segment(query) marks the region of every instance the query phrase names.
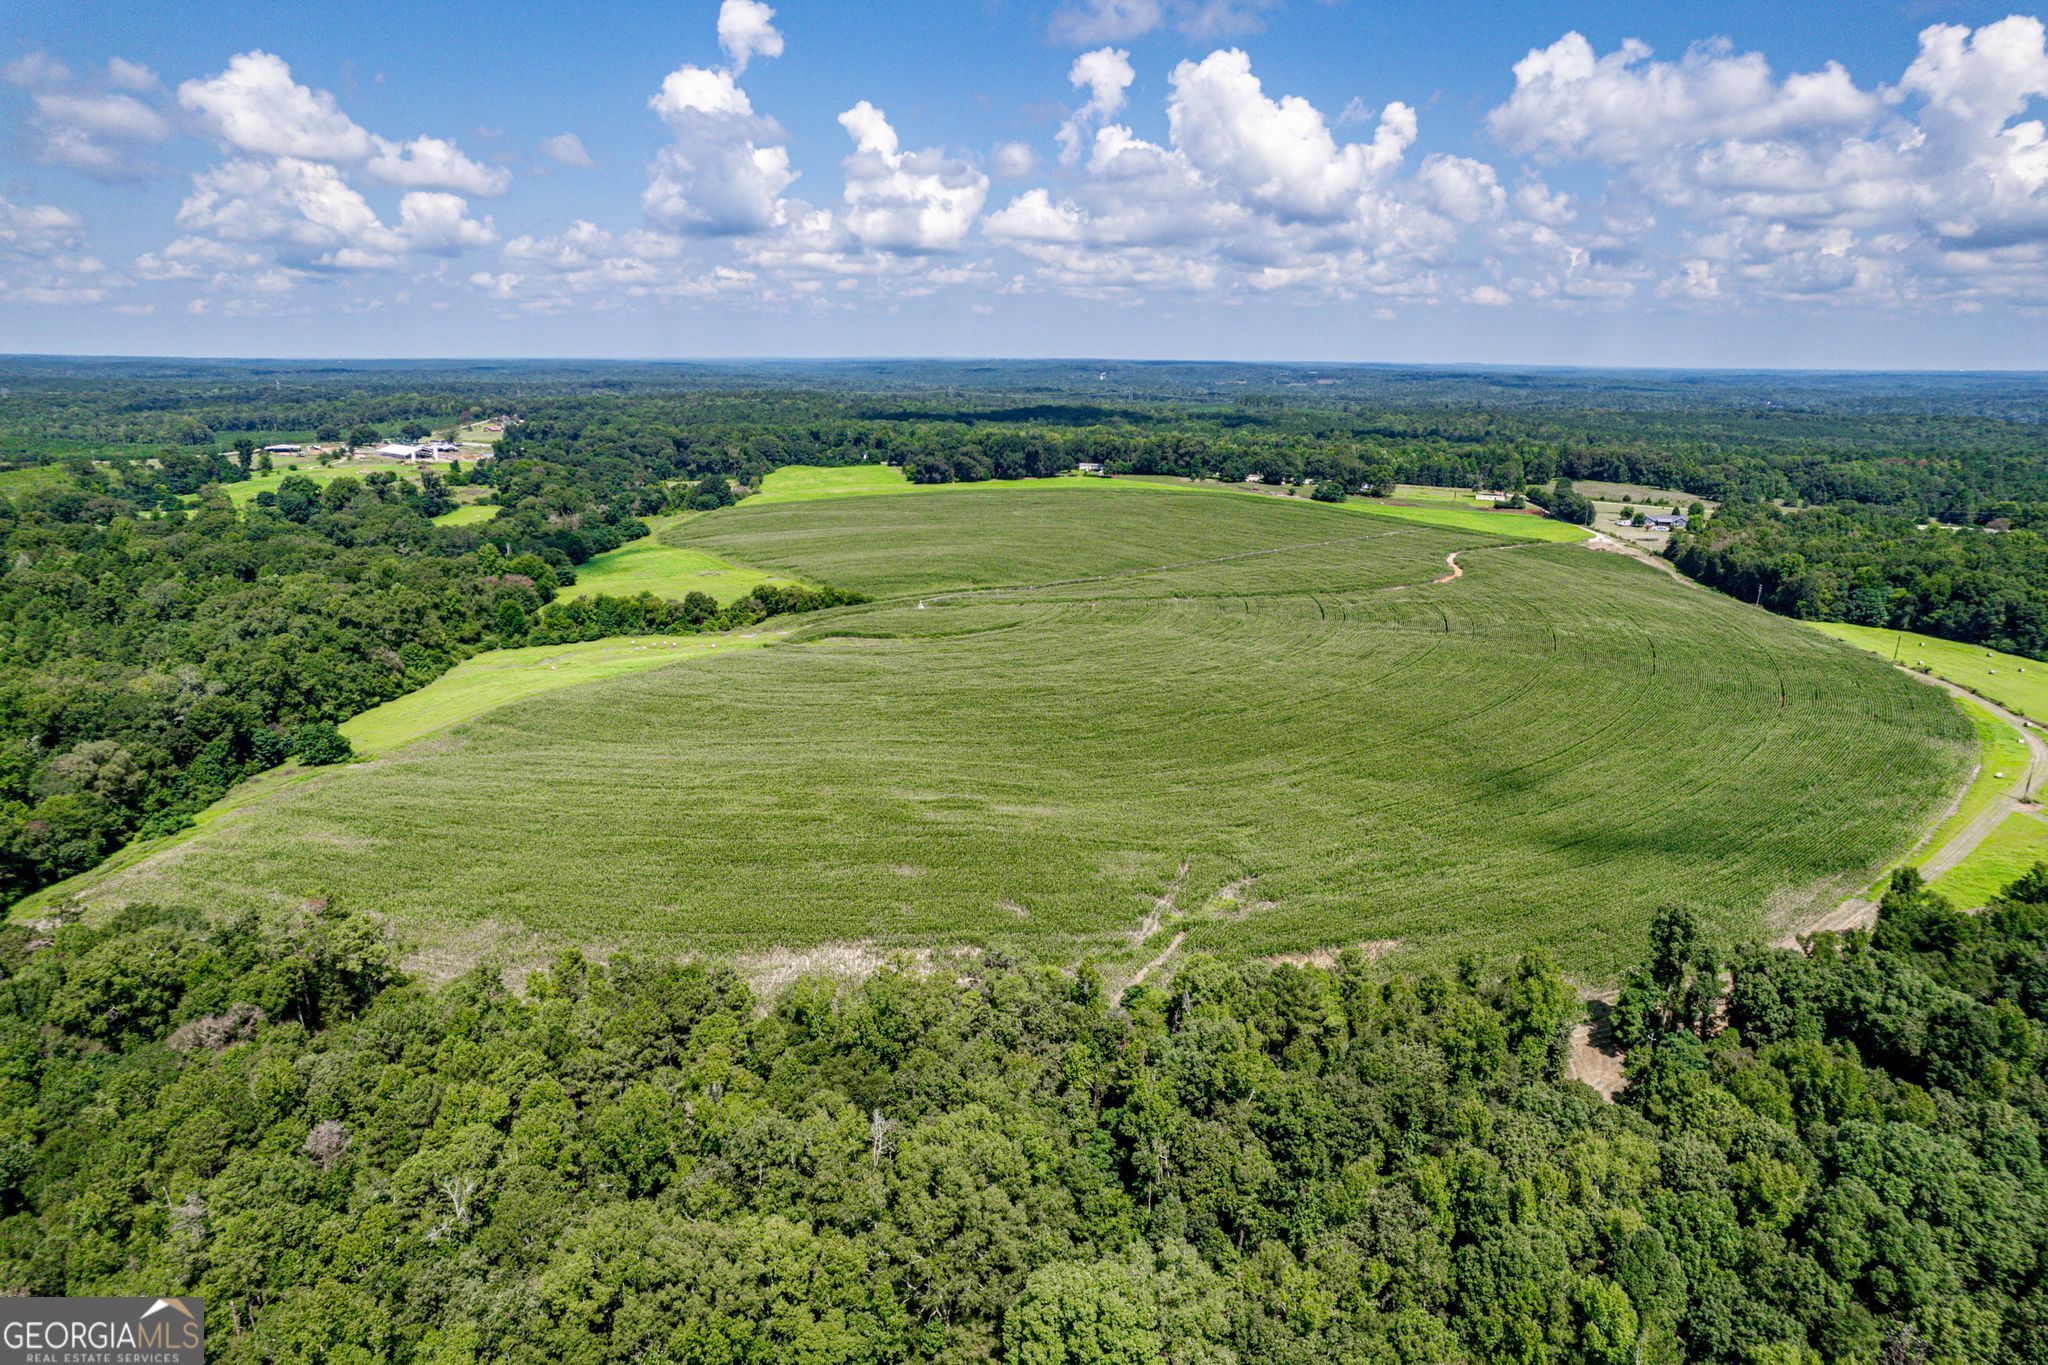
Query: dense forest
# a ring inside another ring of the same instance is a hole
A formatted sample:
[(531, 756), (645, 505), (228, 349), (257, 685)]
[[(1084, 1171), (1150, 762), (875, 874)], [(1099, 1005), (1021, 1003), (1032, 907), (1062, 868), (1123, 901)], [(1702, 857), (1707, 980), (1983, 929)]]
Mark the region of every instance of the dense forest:
[(681, 449), (698, 470), (744, 478), (784, 463), (837, 463), (882, 458), (951, 470), (954, 478), (1099, 460), (1127, 472), (1306, 478), (1353, 461), (1412, 482), (1509, 487), (1567, 479), (1637, 481), (1709, 498), (1874, 503), (1952, 522), (2035, 516), (2048, 499), (2048, 392), (2029, 375), (1828, 375), (1410, 369), (1388, 367), (1016, 362), (650, 364), (118, 362), (15, 358), (0, 362), (0, 464), (157, 456), (162, 448), (202, 452), (244, 434), (267, 440), (337, 439), (354, 430), (447, 425), (467, 415), (515, 411), (529, 420), (516, 434), (548, 450), (663, 460)]
[(1669, 556), (1683, 572), (1732, 595), (1796, 617), (1906, 629), (2048, 659), (2048, 544), (2040, 532), (1999, 520), (1990, 525), (1931, 526), (1889, 508), (1846, 504), (1787, 512), (1764, 503), (1736, 503), (1673, 537)]
[(808, 978), (764, 999), (725, 965), (563, 958), (513, 989), (488, 965), (440, 986), (403, 977), (368, 920), (319, 904), (226, 923), (155, 908), (33, 939), (17, 926), (0, 936), (0, 1287), (35, 1294), (195, 1292), (205, 1296), (209, 1348), (220, 1361), (595, 1361), (1436, 1362), (2039, 1362), (2048, 1359), (2048, 870), (2036, 869), (1981, 916), (1961, 915), (1901, 873), (1871, 934), (1821, 935), (1805, 950), (1715, 950), (1684, 910), (1663, 911), (1614, 1011), (1630, 1051), (1619, 1105), (1563, 1075), (1578, 998), (1540, 955), (1504, 974), (1392, 975), (1352, 956), (1330, 970), (1192, 960), (1171, 981), (1107, 996), (1099, 976), (990, 957), (894, 967), (856, 985)]

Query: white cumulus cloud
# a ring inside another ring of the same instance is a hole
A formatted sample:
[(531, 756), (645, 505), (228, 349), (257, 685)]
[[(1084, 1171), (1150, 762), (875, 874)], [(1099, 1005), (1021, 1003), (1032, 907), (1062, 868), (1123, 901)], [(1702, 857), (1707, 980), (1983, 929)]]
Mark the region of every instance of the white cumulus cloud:
[(179, 87), (178, 101), (224, 144), (236, 152), (306, 160), (361, 162), (376, 151), (372, 135), (349, 119), (331, 95), (296, 83), (285, 60), (258, 49), (232, 57), (225, 71), (207, 80), (188, 80)]
[(714, 236), (764, 231), (778, 221), (780, 196), (795, 181), (779, 125), (758, 116), (731, 71), (686, 65), (669, 74), (649, 104), (669, 125), (673, 141), (657, 155), (652, 179), (643, 195), (643, 206), (651, 221), (676, 230)]
[(857, 148), (845, 162), (844, 217), (848, 229), (863, 245), (878, 250), (920, 252), (951, 250), (959, 245), (979, 214), (990, 188), (987, 176), (965, 161), (948, 157), (938, 150), (902, 152), (897, 135), (882, 111), (864, 99), (838, 117)]
[(1123, 108), (1127, 91), (1136, 78), (1127, 52), (1109, 46), (1078, 55), (1069, 72), (1069, 83), (1088, 92), (1088, 98), (1061, 126), (1056, 135), (1061, 147), (1061, 161), (1070, 163), (1078, 158), (1089, 129), (1111, 118)]
[(487, 167), (466, 156), (453, 142), (429, 136), (419, 136), (403, 144), (376, 137), (376, 153), (364, 164), (364, 174), (374, 181), (398, 187), (448, 190), (475, 196), (492, 197), (504, 194), (511, 184), (510, 172), (501, 167)]
[(775, 11), (760, 0), (723, 0), (717, 20), (717, 33), (720, 46), (731, 60), (735, 74), (744, 73), (752, 57), (779, 57), (783, 51), (783, 37), (773, 24)]

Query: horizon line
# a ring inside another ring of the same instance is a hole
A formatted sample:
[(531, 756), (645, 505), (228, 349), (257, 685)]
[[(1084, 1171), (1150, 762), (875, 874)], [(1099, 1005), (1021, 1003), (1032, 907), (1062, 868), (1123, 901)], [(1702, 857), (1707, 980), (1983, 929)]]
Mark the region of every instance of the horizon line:
[(672, 366), (925, 364), (930, 365), (1076, 365), (1213, 366), (1251, 368), (1317, 368), (1585, 373), (1860, 376), (1984, 376), (2048, 378), (2048, 369), (1904, 367), (1755, 366), (1522, 361), (1285, 359), (1117, 356), (1020, 356), (881, 354), (860, 356), (816, 355), (649, 356), (615, 355), (542, 356), (481, 354), (460, 356), (284, 355), (0, 351), (0, 361), (177, 362), (216, 364), (367, 365), (638, 365)]

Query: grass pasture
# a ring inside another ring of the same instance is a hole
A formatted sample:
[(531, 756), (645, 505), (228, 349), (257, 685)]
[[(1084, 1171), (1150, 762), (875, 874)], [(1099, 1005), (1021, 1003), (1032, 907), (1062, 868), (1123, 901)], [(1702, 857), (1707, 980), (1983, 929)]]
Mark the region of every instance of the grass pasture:
[(232, 504), (239, 508), (252, 503), (261, 492), (275, 492), (288, 475), (298, 474), (323, 487), (341, 477), (363, 478), (379, 470), (394, 472), (400, 479), (417, 482), (416, 469), (428, 468), (445, 475), (451, 466), (445, 463), (410, 466), (380, 460), (376, 461), (353, 461), (324, 466), (310, 461), (292, 464), (279, 461), (271, 474), (255, 474), (248, 479), (220, 485)]
[(1924, 852), (1936, 852), (2017, 782), (2031, 761), (2025, 743), (2012, 727), (1984, 708), (1965, 700), (1960, 702), (1978, 738), (1978, 771), (1953, 812), (1928, 836)]
[(0, 471), (0, 495), (17, 498), (31, 493), (69, 488), (74, 482), (69, 468), (61, 464), (28, 465), (14, 470)]
[(1662, 488), (1638, 483), (1595, 480), (1579, 480), (1574, 483), (1575, 490), (1591, 500), (1618, 503), (1625, 501), (1635, 505), (1651, 504), (1683, 511), (1695, 501), (1701, 502), (1710, 512), (1718, 508), (1719, 503), (1678, 489)]
[(2048, 724), (2048, 663), (1972, 645), (1911, 632), (1833, 622), (1810, 622), (1814, 628), (1883, 657), (1961, 686), (2040, 724)]
[(2048, 861), (2048, 822), (2037, 812), (2024, 809), (2011, 813), (1969, 856), (1932, 883), (1932, 888), (1961, 908), (1972, 909), (1986, 905), (1994, 896), (2037, 862)]
[(746, 501), (757, 505), (865, 495), (907, 493), (920, 486), (910, 483), (900, 467), (883, 465), (850, 465), (832, 467), (788, 466), (772, 471), (764, 477), (759, 491)]
[(681, 517), (653, 520), (651, 535), (595, 557), (576, 569), (576, 583), (560, 591), (562, 600), (597, 594), (629, 596), (644, 592), (680, 601), (689, 591), (706, 592), (723, 605), (737, 600), (762, 583), (789, 583), (793, 578), (735, 564), (698, 548), (671, 542), (676, 531), (693, 517), (689, 513)]
[(476, 526), (493, 519), (498, 515), (498, 504), (489, 502), (467, 502), (434, 518), (434, 526)]
[(526, 694), (531, 668), (474, 661), (419, 694), (350, 724), (372, 761), (314, 773), (227, 813), (167, 855), (142, 858), (77, 890), (84, 907), (142, 900), (231, 906), (283, 897), (334, 895), (385, 912), (426, 957), (445, 963), (487, 951), (530, 960), (562, 943), (655, 951), (1011, 943), (1056, 955), (1146, 961), (1171, 945), (1253, 956), (1394, 941), (1407, 962), (1548, 948), (1581, 979), (1604, 980), (1638, 954), (1649, 912), (1673, 898), (1696, 902), (1723, 932), (1827, 907), (1905, 849), (1968, 769), (1970, 731), (1947, 698), (1821, 636), (1613, 556), (1271, 498), (1164, 496), (1111, 486), (1106, 493), (961, 489), (946, 497), (759, 499), (667, 528), (663, 542), (876, 596), (875, 603), (790, 620), (787, 641), (663, 658), (588, 648), (595, 682)]

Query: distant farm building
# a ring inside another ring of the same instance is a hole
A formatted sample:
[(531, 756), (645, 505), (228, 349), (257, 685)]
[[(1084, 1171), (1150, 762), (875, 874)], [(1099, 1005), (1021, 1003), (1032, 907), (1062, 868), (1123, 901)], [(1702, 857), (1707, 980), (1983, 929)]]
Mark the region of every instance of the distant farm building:
[(1077, 464), (1077, 472), (1084, 475), (1102, 475), (1105, 471), (1104, 465), (1099, 462), (1081, 462)]
[(1689, 524), (1689, 517), (1683, 514), (1645, 516), (1643, 524), (1646, 528), (1653, 529), (1673, 530), (1686, 529)]
[(275, 455), (295, 455), (301, 453), (305, 448), (298, 444), (286, 443), (266, 445), (263, 449), (264, 453)]
[(378, 447), (374, 453), (378, 456), (402, 461), (411, 462), (426, 458), (420, 445), (401, 443), (388, 443)]

